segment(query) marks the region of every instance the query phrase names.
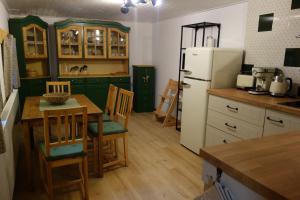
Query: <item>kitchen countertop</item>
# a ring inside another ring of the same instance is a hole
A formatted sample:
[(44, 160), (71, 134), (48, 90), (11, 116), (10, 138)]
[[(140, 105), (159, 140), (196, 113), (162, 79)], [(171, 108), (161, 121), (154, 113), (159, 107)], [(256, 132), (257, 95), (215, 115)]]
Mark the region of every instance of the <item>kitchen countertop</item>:
[(292, 132), (294, 133), (289, 133), (249, 140), (233, 143), (205, 148), (200, 150), (200, 155), (205, 160), (214, 166), (220, 169), (225, 173), (259, 194), (269, 199), (300, 199), (300, 132)]
[(268, 95), (254, 95), (250, 94), (246, 91), (240, 90), (233, 88), (230, 88), (226, 89), (209, 89), (208, 92), (209, 94), (229, 99), (257, 106), (266, 108), (280, 111), (300, 116), (300, 109), (295, 108), (282, 105), (281, 105), (277, 103), (288, 102), (299, 101), (300, 99), (294, 98), (282, 97), (284, 98), (276, 97), (272, 97)]

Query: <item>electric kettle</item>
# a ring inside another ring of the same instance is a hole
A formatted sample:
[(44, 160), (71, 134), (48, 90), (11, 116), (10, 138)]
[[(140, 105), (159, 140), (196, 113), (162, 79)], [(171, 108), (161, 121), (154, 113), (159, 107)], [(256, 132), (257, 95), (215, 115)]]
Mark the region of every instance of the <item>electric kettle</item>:
[(285, 77), (281, 75), (279, 76), (275, 76), (271, 84), (269, 91), (271, 96), (280, 97), (286, 96), (287, 92), (291, 91), (292, 87), (292, 79), (290, 78), (285, 78)]

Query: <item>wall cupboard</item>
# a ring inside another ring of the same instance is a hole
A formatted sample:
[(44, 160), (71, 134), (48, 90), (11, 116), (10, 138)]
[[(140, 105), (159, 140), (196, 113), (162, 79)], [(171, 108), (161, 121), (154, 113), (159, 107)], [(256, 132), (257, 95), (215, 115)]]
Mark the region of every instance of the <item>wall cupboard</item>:
[(16, 44), (18, 60), (19, 71), (21, 80), (21, 87), (19, 91), (20, 97), (20, 104), (22, 108), (23, 103), (26, 96), (39, 96), (43, 94), (46, 86), (45, 84), (47, 80), (50, 80), (48, 54), (48, 24), (36, 16), (28, 16), (24, 18), (13, 18), (9, 19), (9, 31), (16, 39)]

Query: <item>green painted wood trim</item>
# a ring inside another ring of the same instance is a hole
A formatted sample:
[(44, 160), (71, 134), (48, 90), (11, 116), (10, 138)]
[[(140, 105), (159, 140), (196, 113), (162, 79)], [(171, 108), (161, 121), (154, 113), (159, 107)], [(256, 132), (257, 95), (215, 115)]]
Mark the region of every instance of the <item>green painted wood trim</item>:
[(41, 17), (30, 15), (26, 16), (28, 17), (20, 18), (11, 18), (9, 19), (9, 23), (15, 23), (22, 24), (22, 26), (25, 26), (29, 24), (36, 24), (42, 27), (43, 28), (47, 29), (48, 27), (48, 23), (47, 23), (40, 18)]
[(56, 28), (57, 29), (62, 29), (72, 25), (89, 26), (103, 26), (105, 27), (116, 28), (124, 32), (128, 32), (127, 33), (130, 31), (130, 27), (127, 27), (118, 22), (110, 21), (91, 20), (82, 19), (79, 19), (69, 18), (71, 19), (66, 19), (66, 20), (54, 23), (54, 25)]

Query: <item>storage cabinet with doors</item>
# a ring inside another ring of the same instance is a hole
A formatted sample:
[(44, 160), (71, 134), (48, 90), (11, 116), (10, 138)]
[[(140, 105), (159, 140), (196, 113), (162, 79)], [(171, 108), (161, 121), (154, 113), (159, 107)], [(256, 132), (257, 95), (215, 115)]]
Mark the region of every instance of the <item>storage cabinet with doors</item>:
[(109, 28), (108, 31), (108, 52), (109, 58), (118, 59), (124, 59), (128, 58), (128, 33), (126, 33), (114, 28)]
[(263, 136), (275, 135), (278, 134), (285, 133), (293, 131), (299, 131), (300, 129), (300, 118), (296, 116), (277, 111), (267, 109), (266, 112), (265, 118), (264, 131)]
[(46, 80), (50, 80), (49, 68), (48, 51), (48, 24), (36, 16), (29, 16), (22, 18), (9, 18), (9, 31), (16, 39), (16, 45), (18, 60), (18, 64), (21, 82), (21, 87), (19, 90), (20, 102), (20, 106), (23, 107), (24, 100), (26, 96), (41, 96), (44, 92), (45, 84)]
[(107, 53), (106, 50), (107, 50), (106, 45), (106, 34), (107, 36), (106, 28), (102, 27), (91, 27), (88, 26), (84, 27), (84, 50), (85, 58), (97, 59), (98, 58), (106, 58)]
[(57, 44), (58, 54), (58, 58), (82, 58), (82, 27), (80, 26), (69, 26), (69, 27), (62, 29), (58, 29), (57, 32)]
[(117, 86), (118, 87), (126, 89), (130, 89), (130, 78), (129, 76), (127, 77), (105, 77), (83, 78), (59, 78), (60, 81), (70, 81), (71, 83), (71, 90), (72, 94), (83, 94), (85, 95), (94, 103), (100, 108), (104, 110), (106, 103), (109, 84), (111, 83)]
[(22, 29), (23, 37), (24, 53), (25, 58), (47, 58), (47, 44), (46, 29), (43, 28), (36, 24), (30, 24), (28, 25), (23, 27)]
[(102, 21), (96, 20), (68, 19), (54, 24), (57, 35), (58, 57), (58, 68), (59, 76), (72, 76), (76, 75), (90, 77), (96, 77), (102, 75), (108, 76), (123, 75), (129, 75), (129, 67), (128, 34), (130, 29), (117, 22)]
[(155, 70), (154, 66), (136, 65), (137, 66), (133, 66), (133, 90), (135, 94), (134, 99), (134, 105), (133, 107), (135, 112), (151, 112), (154, 110), (155, 96)]

